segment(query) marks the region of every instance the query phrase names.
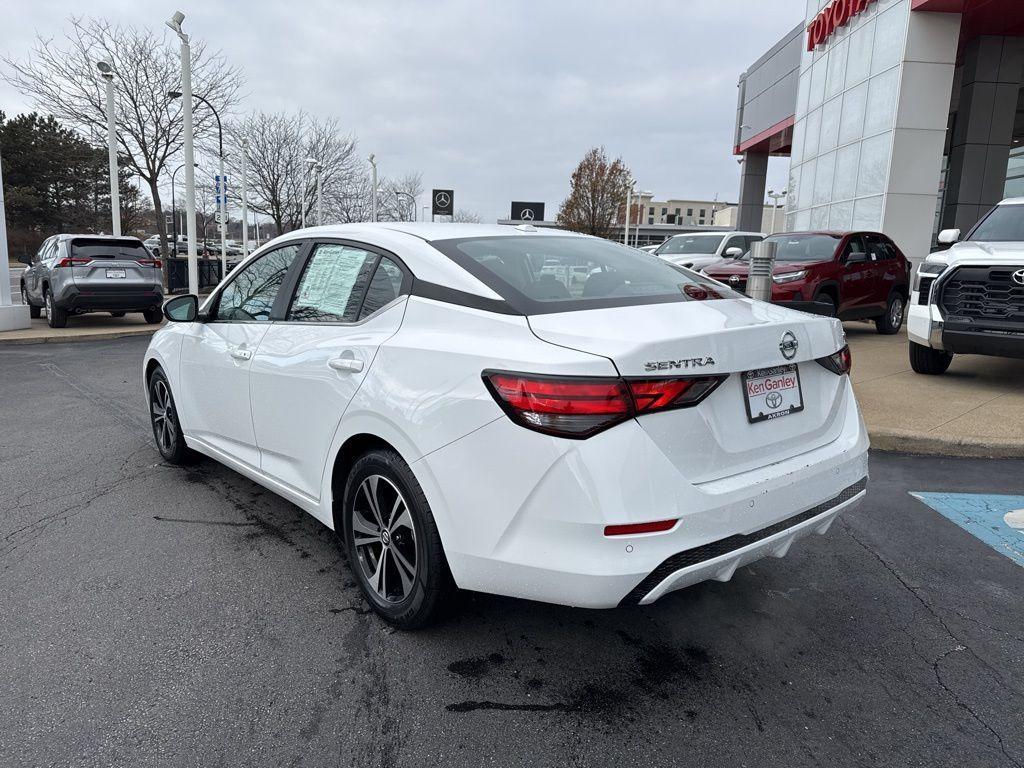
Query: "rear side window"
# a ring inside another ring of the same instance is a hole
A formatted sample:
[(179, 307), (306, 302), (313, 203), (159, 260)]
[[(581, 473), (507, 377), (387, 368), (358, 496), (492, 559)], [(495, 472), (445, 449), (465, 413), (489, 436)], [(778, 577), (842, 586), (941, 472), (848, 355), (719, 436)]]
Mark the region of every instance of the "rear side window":
[(360, 320), (372, 314), (385, 306), (400, 295), (403, 281), (403, 271), (392, 260), (386, 257), (381, 257), (370, 283), (359, 314)]
[(562, 236), (532, 236), (526, 235), (436, 241), (432, 244), (500, 295), (514, 309), (523, 314), (534, 314), (655, 303), (740, 297), (711, 280), (675, 267), (659, 257), (597, 238)]
[(378, 255), (361, 249), (336, 243), (324, 243), (316, 246), (305, 267), (287, 316), (288, 321), (315, 322), (353, 322), (357, 317), (361, 300)]
[(152, 259), (152, 255), (146, 248), (142, 242), (135, 239), (89, 238), (74, 238), (70, 244), (70, 257), (87, 258), (95, 260), (127, 260)]

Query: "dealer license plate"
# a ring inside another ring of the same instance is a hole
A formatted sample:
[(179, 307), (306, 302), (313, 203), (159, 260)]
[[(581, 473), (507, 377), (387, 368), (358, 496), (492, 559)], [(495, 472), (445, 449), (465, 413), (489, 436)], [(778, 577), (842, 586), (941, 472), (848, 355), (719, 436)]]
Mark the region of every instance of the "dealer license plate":
[(126, 269), (106, 269), (106, 279), (126, 279)]
[(775, 419), (800, 411), (804, 409), (799, 374), (797, 365), (792, 364), (749, 371), (743, 374), (743, 383), (746, 408), (749, 421), (753, 423)]

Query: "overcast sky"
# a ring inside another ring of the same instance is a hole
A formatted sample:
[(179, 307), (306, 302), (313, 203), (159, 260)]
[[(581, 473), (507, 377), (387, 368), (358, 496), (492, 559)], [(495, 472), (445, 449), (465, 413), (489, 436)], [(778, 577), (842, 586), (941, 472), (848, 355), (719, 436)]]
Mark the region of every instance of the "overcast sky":
[[(507, 217), (510, 200), (544, 200), (551, 219), (567, 192), (570, 171), (590, 146), (604, 145), (611, 156), (622, 156), (641, 186), (658, 197), (736, 199), (740, 174), (732, 150), (737, 76), (802, 18), (804, 0), (676, 0), (664, 3), (439, 0), (432, 2), (207, 1), (177, 6), (186, 14), (185, 30), (216, 48), (243, 71), (246, 82), (243, 110), (301, 110), (337, 118), (360, 139), (360, 154), (375, 152), (382, 175), (421, 171), (425, 187), (455, 188), (457, 205), (490, 220)], [(23, 59), (37, 34), (62, 38), (69, 14), (88, 12), (117, 22), (160, 29), (176, 5), (91, 0), (86, 6), (70, 0), (5, 0), (0, 35), (0, 53)], [(12, 115), (31, 107), (18, 92), (0, 82), (0, 108)], [(768, 184), (783, 186), (788, 161), (773, 159)]]

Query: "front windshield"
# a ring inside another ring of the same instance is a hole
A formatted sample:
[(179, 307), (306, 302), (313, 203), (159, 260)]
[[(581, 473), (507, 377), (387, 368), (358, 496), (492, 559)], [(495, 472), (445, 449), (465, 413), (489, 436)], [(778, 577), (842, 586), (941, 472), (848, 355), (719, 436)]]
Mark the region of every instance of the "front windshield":
[[(776, 244), (776, 261), (803, 262), (814, 262), (831, 260), (835, 254), (835, 250), (840, 238), (834, 235), (825, 235), (809, 234), (800, 235), (771, 236), (765, 239), (766, 243), (771, 242)], [(749, 251), (741, 257), (748, 260), (751, 256)]]
[(694, 272), (678, 268), (661, 258), (597, 238), (554, 236), (501, 236), (434, 241), (432, 245), (480, 279), (511, 305), (526, 314), (677, 301), (737, 298), (732, 292)]
[(978, 225), (968, 238), (969, 241), (990, 242), (1024, 242), (1024, 204), (998, 205)]
[(724, 238), (724, 235), (718, 236), (684, 236), (674, 236), (663, 243), (655, 252), (659, 255), (690, 254), (714, 254)]

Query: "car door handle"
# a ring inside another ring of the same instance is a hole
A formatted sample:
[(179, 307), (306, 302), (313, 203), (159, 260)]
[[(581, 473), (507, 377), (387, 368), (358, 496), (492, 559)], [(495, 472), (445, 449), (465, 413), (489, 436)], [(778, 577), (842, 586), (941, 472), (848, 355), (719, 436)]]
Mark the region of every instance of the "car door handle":
[(232, 358), (242, 361), (251, 360), (253, 354), (251, 350), (236, 348), (231, 350), (230, 354)]
[(333, 369), (337, 371), (354, 373), (362, 371), (364, 361), (350, 357), (339, 357), (328, 360), (328, 365)]

